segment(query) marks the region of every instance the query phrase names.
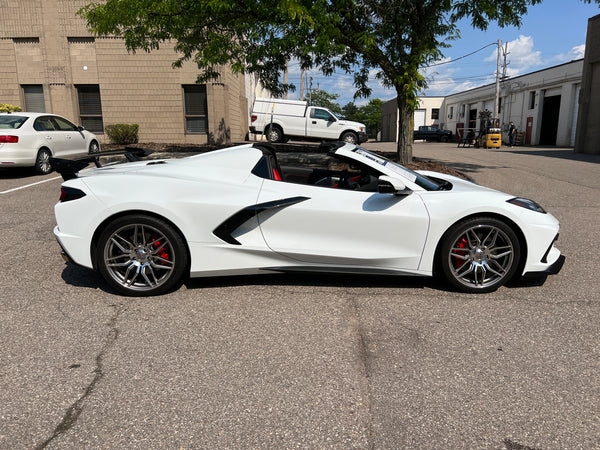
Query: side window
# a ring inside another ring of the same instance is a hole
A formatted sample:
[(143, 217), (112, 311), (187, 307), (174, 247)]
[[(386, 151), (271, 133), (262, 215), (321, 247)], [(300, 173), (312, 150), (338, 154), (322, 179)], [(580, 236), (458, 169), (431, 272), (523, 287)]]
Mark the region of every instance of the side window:
[(57, 126), (57, 129), (61, 131), (78, 131), (77, 127), (73, 124), (67, 120), (60, 117), (55, 117), (53, 118)]
[(101, 101), (100, 91), (98, 85), (81, 85), (76, 86), (77, 90), (80, 118), (80, 123), (88, 130), (95, 133), (103, 133), (103, 121)]
[(24, 99), (25, 101), (25, 110), (32, 112), (40, 112), (45, 113), (45, 104), (43, 86), (41, 85), (22, 85)]
[(36, 131), (55, 131), (55, 128), (54, 123), (50, 117), (46, 116), (43, 116), (36, 119), (33, 126)]
[(185, 132), (192, 134), (208, 134), (208, 117), (207, 98), (206, 85), (183, 85), (184, 97), (185, 119)]
[(332, 115), (328, 112), (326, 110), (320, 109), (314, 109), (314, 118), (329, 121), (333, 121), (334, 119)]

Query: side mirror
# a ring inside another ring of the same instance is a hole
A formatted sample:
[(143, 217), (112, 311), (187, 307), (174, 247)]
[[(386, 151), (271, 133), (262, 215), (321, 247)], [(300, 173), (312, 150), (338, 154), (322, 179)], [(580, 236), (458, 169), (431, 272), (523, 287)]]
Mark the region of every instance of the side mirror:
[(412, 193), (400, 179), (383, 175), (379, 177), (379, 181), (377, 187), (378, 193), (383, 194), (404, 195), (408, 195)]
[(82, 126), (78, 126), (77, 129), (80, 133), (81, 132), (85, 130), (86, 129)]

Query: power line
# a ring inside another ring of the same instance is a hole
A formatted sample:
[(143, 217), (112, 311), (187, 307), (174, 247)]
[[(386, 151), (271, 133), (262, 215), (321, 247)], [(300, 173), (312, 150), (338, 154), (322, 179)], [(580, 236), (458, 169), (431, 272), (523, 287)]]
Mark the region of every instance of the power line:
[(435, 67), (438, 66), (452, 63), (462, 59), (466, 58), (483, 50), (488, 47), (492, 46), (496, 46), (499, 45), (495, 42), (487, 45), (477, 50), (470, 53), (451, 60), (438, 63), (432, 64), (425, 66), (421, 66), (421, 68)]

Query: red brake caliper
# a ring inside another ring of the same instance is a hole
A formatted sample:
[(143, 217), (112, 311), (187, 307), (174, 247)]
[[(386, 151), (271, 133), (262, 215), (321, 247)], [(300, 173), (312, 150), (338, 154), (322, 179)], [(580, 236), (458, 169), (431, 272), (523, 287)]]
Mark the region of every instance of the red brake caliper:
[[(166, 260), (170, 260), (169, 254), (168, 253), (165, 249), (164, 247), (158, 252), (158, 256)], [(153, 236), (153, 241), (154, 239), (153, 246), (156, 248), (158, 248), (161, 244), (159, 240), (157, 240), (157, 236)]]
[[(456, 247), (461, 248), (467, 248), (468, 244), (467, 240), (463, 237), (457, 244)], [(460, 258), (455, 258), (453, 261), (454, 268), (457, 269), (464, 264), (463, 260), (459, 259)], [(454, 254), (462, 256), (466, 255), (467, 251), (455, 251)]]

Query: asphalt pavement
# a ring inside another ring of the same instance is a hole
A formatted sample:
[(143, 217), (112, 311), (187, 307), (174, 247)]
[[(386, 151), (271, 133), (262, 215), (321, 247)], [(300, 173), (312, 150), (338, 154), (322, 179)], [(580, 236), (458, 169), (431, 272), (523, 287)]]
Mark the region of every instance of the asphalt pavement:
[[(96, 273), (63, 263), (53, 236), (53, 206), (58, 199), (61, 180), (54, 175), (35, 176), (26, 171), (0, 171), (1, 238), (0, 325), (0, 449), (51, 448), (366, 448), (448, 448), (531, 449), (600, 448), (600, 259), (598, 249), (600, 238), (600, 156), (574, 154), (572, 149), (548, 148), (459, 149), (453, 144), (415, 143), (414, 156), (444, 163), (471, 176), (478, 183), (537, 200), (562, 223), (558, 245), (567, 259), (562, 271), (544, 282), (512, 284), (491, 294), (469, 295), (448, 291), (442, 283), (426, 278), (399, 278), (320, 275), (273, 275), (193, 280), (172, 294), (151, 298), (131, 298), (114, 295)], [(393, 148), (393, 144), (366, 143), (366, 148)]]

